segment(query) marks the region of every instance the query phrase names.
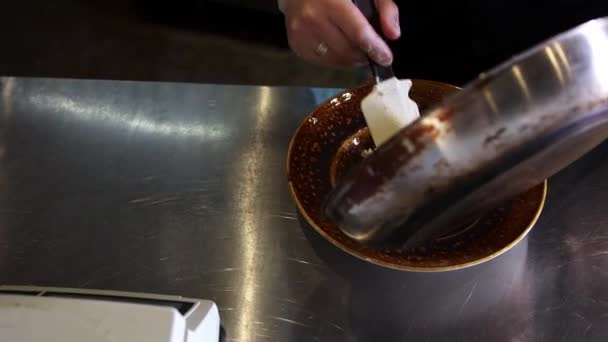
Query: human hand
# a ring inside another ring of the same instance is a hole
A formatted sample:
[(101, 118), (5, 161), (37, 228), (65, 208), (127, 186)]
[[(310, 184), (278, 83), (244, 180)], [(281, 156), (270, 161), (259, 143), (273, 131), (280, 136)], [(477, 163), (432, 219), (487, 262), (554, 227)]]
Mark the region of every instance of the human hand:
[[(330, 66), (355, 66), (365, 64), (368, 56), (376, 62), (382, 65), (391, 65), (393, 57), (392, 52), (386, 43), (373, 28), (361, 12), (351, 0), (278, 0), (281, 11), (285, 14), (286, 28), (290, 46), (294, 52), (304, 59), (312, 63)], [(376, 0), (382, 29), (386, 38), (393, 40), (400, 38), (399, 13), (396, 4), (391, 0)]]

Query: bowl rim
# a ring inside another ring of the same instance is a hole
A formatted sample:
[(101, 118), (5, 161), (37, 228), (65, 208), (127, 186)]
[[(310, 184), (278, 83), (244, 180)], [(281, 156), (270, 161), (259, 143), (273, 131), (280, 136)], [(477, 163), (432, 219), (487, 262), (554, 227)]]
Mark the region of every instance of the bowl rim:
[[(505, 246), (484, 257), (463, 263), (447, 266), (436, 266), (426, 267), (399, 265), (368, 256), (353, 249), (349, 248), (335, 239), (318, 226), (305, 210), (296, 194), (294, 186), (290, 176), (291, 172), (290, 163), (292, 159), (292, 153), (296, 138), (302, 128), (312, 115), (318, 111), (318, 109), (326, 105), (333, 99), (349, 91), (356, 91), (370, 86), (370, 83), (365, 83), (354, 87), (346, 89), (330, 97), (306, 114), (304, 118), (300, 123), (292, 136), (288, 148), (286, 166), (288, 185), (291, 196), (295, 203), (298, 210), (310, 226), (326, 240), (339, 249), (357, 258), (375, 265), (395, 270), (426, 273), (442, 272), (463, 269), (484, 263), (493, 259), (507, 252), (523, 240), (535, 225), (539, 218), (543, 210), (546, 200), (548, 189), (548, 183), (547, 179), (537, 186), (542, 186), (542, 192), (540, 200), (534, 216), (523, 231), (515, 239)], [(453, 87), (459, 90), (462, 88), (444, 82), (420, 79), (412, 79), (413, 85), (419, 82), (440, 84)]]

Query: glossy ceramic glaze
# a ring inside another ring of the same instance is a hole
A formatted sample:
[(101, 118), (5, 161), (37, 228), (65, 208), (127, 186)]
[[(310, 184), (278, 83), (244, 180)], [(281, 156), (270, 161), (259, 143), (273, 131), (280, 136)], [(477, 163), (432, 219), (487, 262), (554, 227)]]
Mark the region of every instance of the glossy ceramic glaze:
[[(536, 221), (543, 206), (546, 193), (546, 181), (475, 220), (473, 224), (455, 225), (458, 229), (448, 236), (438, 237), (414, 249), (404, 249), (397, 247), (383, 247), (365, 246), (347, 237), (323, 212), (323, 204), (328, 194), (340, 179), (362, 160), (361, 151), (374, 147), (359, 107), (362, 99), (372, 89), (370, 84), (343, 92), (330, 99), (308, 115), (296, 132), (289, 147), (287, 166), (290, 191), (301, 213), (311, 226), (337, 247), (355, 256), (376, 264), (396, 269), (418, 271), (438, 271), (456, 269), (474, 265), (494, 258), (512, 247), (526, 235)], [(445, 96), (457, 91), (456, 87), (433, 81), (415, 80), (410, 96), (418, 103), (422, 112), (439, 101)]]

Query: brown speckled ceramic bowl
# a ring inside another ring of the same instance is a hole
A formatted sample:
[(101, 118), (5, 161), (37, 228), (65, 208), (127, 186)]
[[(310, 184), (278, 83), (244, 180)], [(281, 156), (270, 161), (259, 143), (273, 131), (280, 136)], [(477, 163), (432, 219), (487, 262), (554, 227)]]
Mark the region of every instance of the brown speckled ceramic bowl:
[[(299, 210), (310, 225), (326, 239), (339, 248), (366, 261), (386, 267), (402, 270), (423, 272), (453, 270), (478, 264), (489, 260), (505, 252), (522, 240), (536, 222), (544, 204), (547, 186), (546, 182), (517, 197), (449, 235), (433, 240), (418, 248), (409, 250), (394, 248), (364, 246), (347, 237), (323, 212), (323, 202), (337, 181), (352, 167), (362, 160), (361, 151), (374, 146), (360, 108), (361, 99), (371, 91), (371, 85), (365, 85), (342, 93), (328, 100), (309, 115), (296, 131), (289, 147), (287, 169), (290, 191)], [(458, 88), (439, 82), (415, 80), (410, 95), (419, 105), (421, 112), (438, 102), (445, 96), (458, 90)]]

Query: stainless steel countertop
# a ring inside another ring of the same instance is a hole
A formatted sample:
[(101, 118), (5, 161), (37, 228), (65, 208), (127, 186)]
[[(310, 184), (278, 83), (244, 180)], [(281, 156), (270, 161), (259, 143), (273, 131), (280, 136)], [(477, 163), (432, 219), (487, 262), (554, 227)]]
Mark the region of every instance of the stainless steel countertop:
[(602, 145), (550, 180), (547, 205), (535, 229), (515, 249), (492, 261), (469, 269), (433, 274), (415, 274), (382, 269), (348, 256), (320, 238), (297, 214), (286, 185), (285, 162), (288, 143), (294, 130), (309, 110), (335, 90), (160, 83), (2, 78), (0, 97), (0, 284), (76, 287), (160, 293), (212, 299), (218, 304), (228, 341), (605, 341), (608, 336), (608, 177), (608, 142)]

